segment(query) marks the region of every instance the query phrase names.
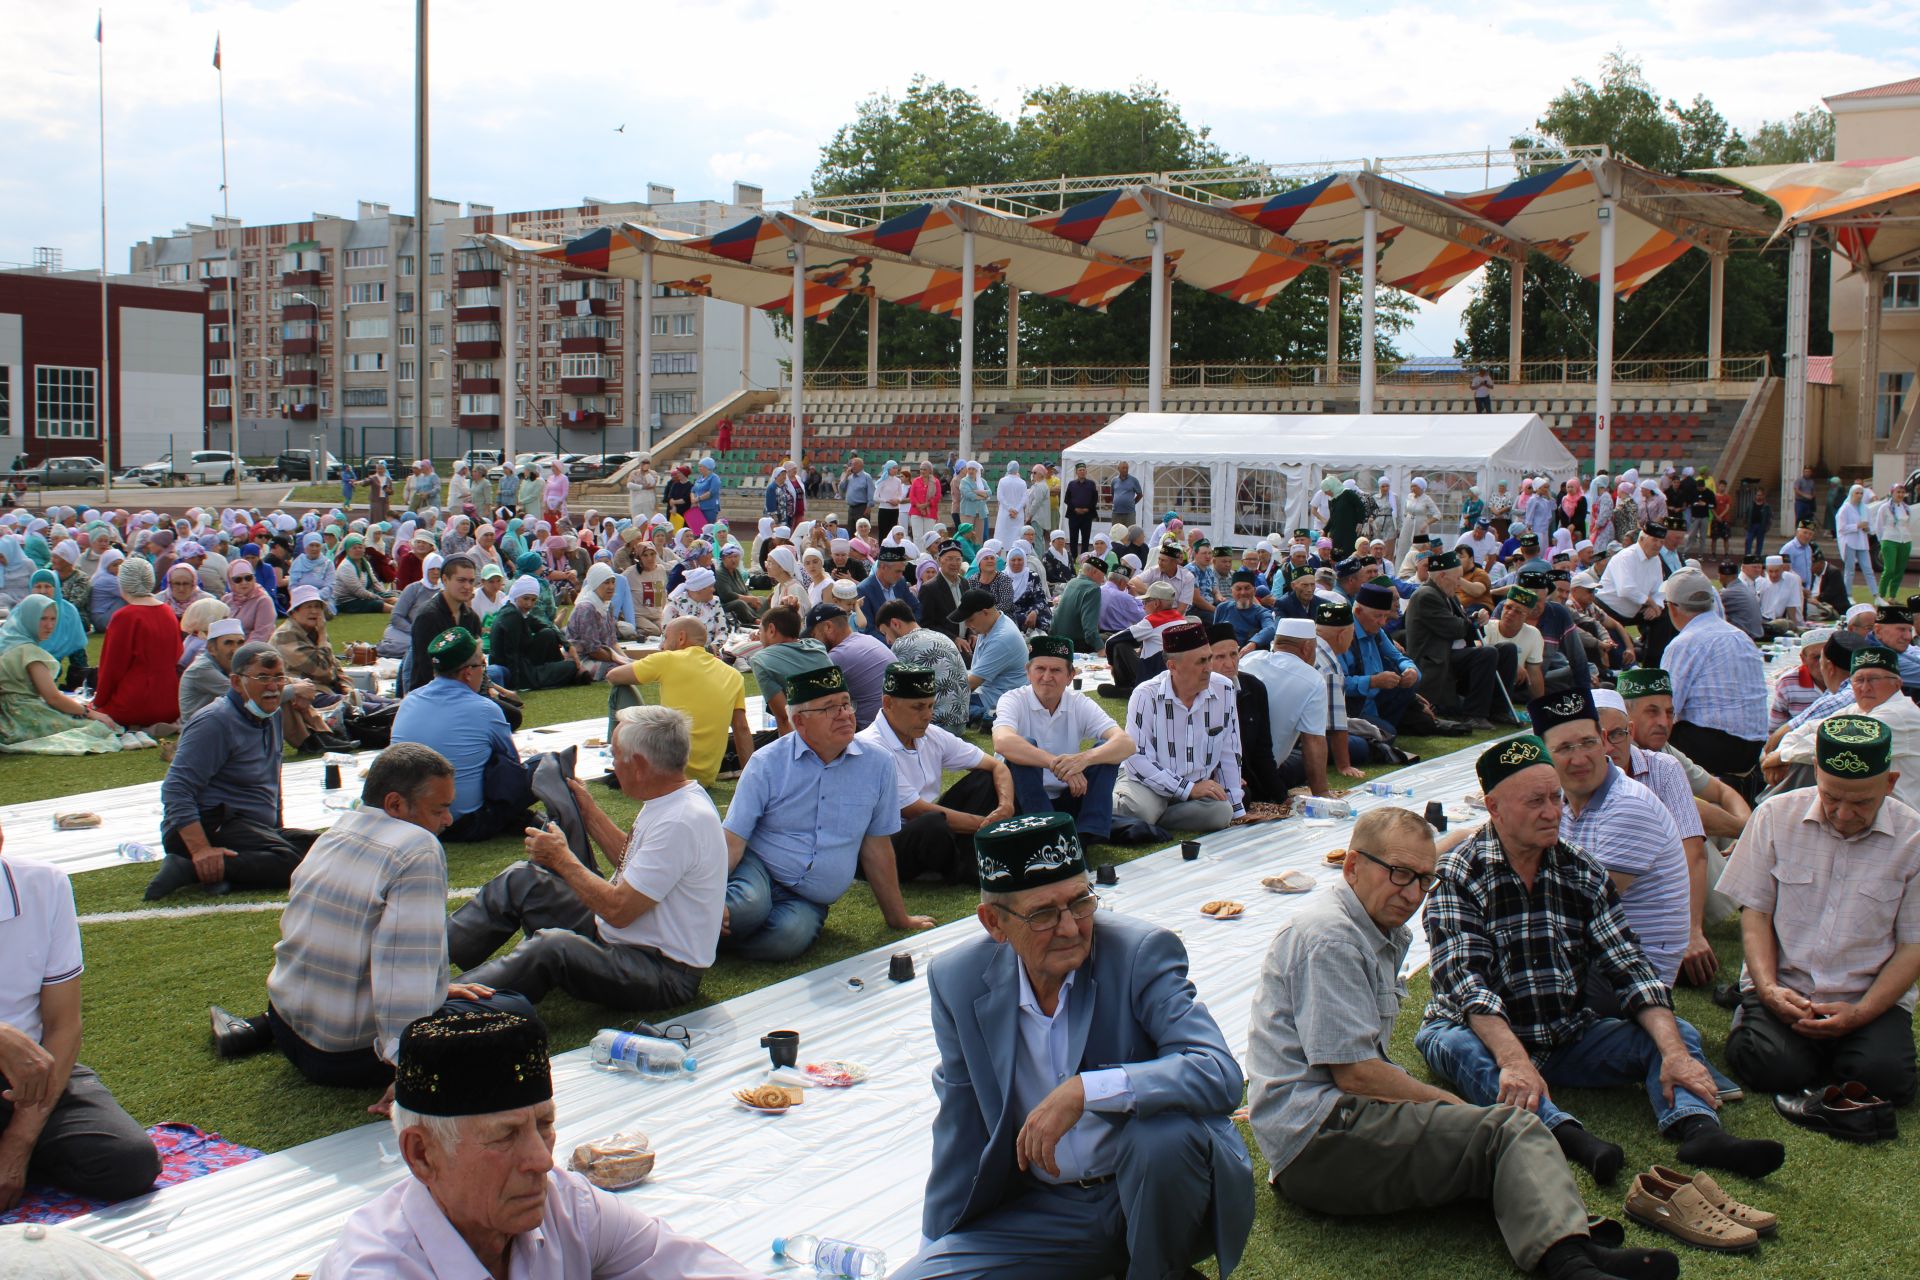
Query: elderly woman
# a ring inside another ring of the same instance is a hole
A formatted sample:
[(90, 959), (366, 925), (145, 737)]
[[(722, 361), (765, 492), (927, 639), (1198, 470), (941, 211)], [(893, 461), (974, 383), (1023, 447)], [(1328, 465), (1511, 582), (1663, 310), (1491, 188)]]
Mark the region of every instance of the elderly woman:
[(875, 533), (883, 539), (896, 527), (905, 527), (907, 484), (901, 476), (898, 461), (888, 460), (882, 466), (875, 488)]
[(600, 562), (591, 566), (583, 582), (581, 591), (569, 617), (565, 633), (568, 641), (583, 667), (587, 669), (595, 680), (604, 679), (608, 671), (628, 662), (619, 649), (617, 631), (610, 609), (616, 588), (616, 576), (608, 563)]
[(221, 600), (208, 596), (193, 603), (181, 616), (180, 627), (183, 642), (181, 656), (176, 664), (181, 673), (205, 650), (208, 638), (208, 631), (213, 623), (229, 616), (228, 608)]
[(88, 621), (93, 631), (105, 633), (112, 616), (126, 603), (120, 591), (117, 573), (119, 565), (125, 561), (125, 554), (116, 548), (109, 548), (102, 556), (98, 568), (89, 579), (89, 602), (87, 610)]
[(377, 462), (367, 477), (369, 504), (369, 518), (377, 523), (388, 519), (394, 482), (386, 461), (383, 459)]
[(660, 474), (654, 469), (650, 455), (642, 455), (635, 466), (630, 470), (626, 482), (630, 518), (637, 524), (642, 524), (651, 518), (658, 506), (659, 498)]
[(475, 544), (472, 534), (473, 520), (464, 514), (456, 514), (448, 518), (446, 531), (442, 535), (439, 548), (444, 557), (465, 552)]
[(0, 751), (15, 753), (75, 754), (102, 753), (120, 750), (124, 742), (108, 713), (92, 708), (56, 688), (59, 663), (47, 648), (58, 626), (57, 600), (32, 594), (15, 606), (0, 631)]
[(10, 533), (0, 537), (0, 604), (11, 606), (31, 593), (30, 578), (38, 567), (27, 553), (23, 539), (18, 535)]
[(997, 607), (1003, 612), (1012, 615), (1014, 606), (1013, 585), (1009, 578), (1001, 571), (1000, 548), (996, 540), (990, 540), (982, 548), (975, 561), (968, 585), (987, 591), (994, 596)]
[(211, 598), (200, 587), (198, 575), (192, 566), (183, 562), (174, 564), (167, 572), (165, 599), (177, 619), (183, 617), (188, 607), (197, 601)]
[(416, 513), (439, 505), (440, 489), (440, 479), (433, 469), (432, 461), (422, 459), (414, 463), (414, 473), (409, 479), (407, 485), (407, 508)]
[(303, 535), (301, 542), (301, 554), (294, 559), (288, 571), (287, 584), (289, 593), (303, 586), (312, 587), (330, 611), (333, 606), (336, 572), (332, 559), (326, 552), (323, 536), (315, 531)]
[(638, 637), (653, 637), (661, 634), (663, 612), (668, 592), (667, 573), (661, 568), (659, 551), (652, 543), (642, 541), (635, 544), (637, 549), (635, 562), (622, 571), (633, 601), (635, 631)]
[(350, 534), (342, 543), (341, 555), (336, 565), (334, 605), (338, 613), (368, 613), (391, 612), (393, 605), (391, 598), (380, 588), (360, 535)]
[(463, 460), (454, 462), (452, 474), (447, 484), (447, 508), (457, 513), (472, 501), (472, 483), (468, 463)]
[(473, 545), (464, 552), (482, 570), (490, 564), (504, 569), (505, 564), (498, 541), (498, 533), (495, 524), (483, 520), (476, 527)]
[(1033, 526), (1037, 529), (1050, 527), (1052, 522), (1052, 511), (1055, 492), (1049, 483), (1049, 473), (1045, 464), (1035, 463), (1029, 470), (1027, 495), (1024, 503), (1022, 524)]
[(954, 481), (959, 521), (971, 523), (977, 528), (984, 528), (988, 522), (991, 491), (983, 479), (981, 465), (976, 461), (967, 461)]
[(223, 598), (231, 616), (241, 622), (244, 632), (243, 643), (269, 641), (277, 622), (275, 606), (271, 596), (258, 584), (253, 566), (242, 557), (231, 562), (228, 568), (229, 590)]
[(721, 482), (715, 471), (716, 463), (712, 457), (702, 457), (697, 464), (698, 472), (690, 491), (691, 505), (687, 513), (687, 525), (697, 534), (719, 519), (722, 493)]
[(1398, 546), (1411, 549), (1415, 535), (1430, 533), (1440, 514), (1438, 505), (1429, 494), (1426, 479), (1416, 476), (1409, 481), (1409, 493), (1402, 505), (1402, 520)]
[(796, 610), (803, 619), (813, 603), (802, 576), (799, 560), (791, 546), (781, 545), (773, 548), (769, 554), (766, 566), (767, 572), (774, 584), (768, 598), (768, 608), (787, 607)]
[(509, 607), (499, 610), (491, 619), (489, 656), (491, 664), (505, 669), (507, 687), (519, 691), (563, 687), (592, 680), (592, 675), (569, 655), (563, 635), (533, 612), (541, 593), (539, 582), (525, 574), (515, 580), (508, 590)]
[(118, 564), (117, 579), (125, 604), (113, 614), (106, 631), (96, 683), (95, 706), (119, 725), (163, 736), (177, 732), (179, 714), (177, 681), (174, 677), (182, 646), (178, 619), (166, 602), (154, 596), (153, 566), (141, 559), (127, 559)]
[(1623, 479), (1616, 487), (1611, 523), (1611, 538), (1623, 547), (1632, 545), (1638, 535), (1642, 522), (1635, 483)]
[(297, 587), (291, 592), (289, 613), (271, 639), (280, 654), (290, 679), (305, 679), (323, 691), (348, 695), (354, 688), (332, 646), (327, 631), (327, 613), (325, 601), (310, 587)]
[(1497, 480), (1495, 484), (1493, 493), (1487, 497), (1485, 511), (1496, 534), (1504, 540), (1507, 536), (1514, 514), (1514, 497), (1506, 480)]
[(57, 620), (53, 631), (43, 646), (57, 661), (67, 663), (67, 674), (60, 687), (65, 691), (71, 691), (85, 684), (89, 671), (86, 627), (76, 606), (62, 595), (59, 578), (53, 570), (39, 570), (30, 579), (30, 589), (33, 594), (55, 600)]
[(1052, 605), (1044, 572), (1035, 563), (1030, 546), (1024, 540), (1016, 543), (1008, 551), (1004, 577), (1008, 583), (1012, 604), (1009, 615), (1023, 632), (1031, 634), (1047, 631), (1051, 624)]
[(557, 522), (565, 517), (570, 484), (563, 464), (557, 457), (549, 465), (549, 471), (541, 487), (543, 517), (550, 522)]

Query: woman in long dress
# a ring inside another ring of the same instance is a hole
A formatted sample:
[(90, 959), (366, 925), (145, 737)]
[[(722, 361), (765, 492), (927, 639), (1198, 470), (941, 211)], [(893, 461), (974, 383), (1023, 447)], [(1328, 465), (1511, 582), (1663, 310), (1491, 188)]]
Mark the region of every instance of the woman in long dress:
[(1027, 482), (1021, 478), (1017, 460), (1009, 460), (1005, 473), (997, 484), (996, 495), (998, 510), (994, 528), (994, 537), (1004, 547), (1019, 539), (1021, 529), (1026, 520), (1025, 505), (1028, 492)]
[(1402, 521), (1398, 546), (1403, 549), (1412, 549), (1414, 536), (1428, 533), (1439, 517), (1439, 507), (1428, 494), (1427, 483), (1424, 478), (1415, 476), (1409, 483), (1409, 494), (1402, 503)]
[(1051, 528), (1053, 491), (1049, 487), (1047, 469), (1043, 464), (1036, 463), (1031, 468), (1028, 479), (1028, 490), (1023, 509), (1023, 526), (1032, 526), (1035, 530)]
[(626, 485), (629, 502), (630, 516), (636, 524), (643, 524), (652, 517), (658, 505), (660, 478), (659, 473), (654, 470), (650, 457), (643, 456), (629, 475)]
[(377, 463), (368, 480), (370, 521), (377, 523), (388, 520), (393, 480), (384, 459)]
[(570, 483), (562, 463), (556, 458), (550, 465), (550, 472), (542, 488), (544, 512), (543, 518), (551, 522), (557, 522), (565, 517)]
[(107, 629), (97, 676), (95, 707), (124, 728), (150, 731), (161, 737), (177, 731), (179, 713), (177, 680), (172, 678), (183, 645), (177, 617), (166, 601), (156, 598), (153, 568), (147, 561), (138, 558), (121, 561), (116, 574), (125, 605), (114, 613)]
[(55, 754), (107, 753), (119, 750), (123, 744), (112, 718), (57, 689), (59, 663), (45, 647), (55, 632), (59, 618), (54, 598), (31, 595), (16, 606), (0, 630), (0, 751)]

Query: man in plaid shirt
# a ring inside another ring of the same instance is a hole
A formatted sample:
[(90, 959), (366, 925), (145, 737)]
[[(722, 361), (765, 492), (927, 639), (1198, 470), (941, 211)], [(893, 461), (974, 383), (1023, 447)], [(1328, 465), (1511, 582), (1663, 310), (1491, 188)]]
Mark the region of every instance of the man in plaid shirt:
[[(1563, 795), (1544, 741), (1528, 735), (1493, 744), (1476, 763), (1490, 819), (1484, 827), (1443, 855), (1424, 919), (1431, 951), (1432, 997), (1414, 1044), (1432, 1068), (1476, 1106), (1504, 1102), (1537, 1112), (1566, 1154), (1604, 1184), (1617, 1176), (1624, 1159), (1622, 1149), (1589, 1133), (1551, 1099), (1552, 1086), (1589, 1087), (1644, 1083), (1661, 1133), (1679, 1142), (1678, 1161), (1761, 1177), (1779, 1167), (1785, 1155), (1779, 1142), (1735, 1139), (1719, 1125), (1717, 1089), (1701, 1055), (1697, 1033), (1674, 1016), (1669, 992), (1643, 954), (1604, 869), (1559, 837)], [(1582, 989), (1590, 966), (1617, 991), (1624, 1018), (1599, 1018), (1586, 1003)]]

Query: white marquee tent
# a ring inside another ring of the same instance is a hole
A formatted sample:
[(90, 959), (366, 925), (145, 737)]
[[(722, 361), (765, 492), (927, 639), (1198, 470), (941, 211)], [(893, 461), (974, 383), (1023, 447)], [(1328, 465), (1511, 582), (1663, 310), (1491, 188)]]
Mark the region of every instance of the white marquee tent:
[(1478, 483), (1484, 496), (1502, 479), (1513, 489), (1523, 476), (1544, 475), (1560, 480), (1576, 472), (1577, 462), (1537, 415), (1525, 414), (1445, 415), (1314, 415), (1130, 413), (1064, 451), (1065, 465), (1084, 463), (1103, 481), (1125, 460), (1146, 491), (1141, 516), (1177, 512), (1189, 526), (1199, 524), (1213, 540), (1260, 537), (1309, 524), (1308, 500), (1323, 477), (1356, 480), (1363, 492), (1372, 492), (1379, 477), (1389, 479), (1394, 494), (1406, 495), (1411, 478), (1424, 477), (1446, 516), (1457, 512), (1467, 486)]

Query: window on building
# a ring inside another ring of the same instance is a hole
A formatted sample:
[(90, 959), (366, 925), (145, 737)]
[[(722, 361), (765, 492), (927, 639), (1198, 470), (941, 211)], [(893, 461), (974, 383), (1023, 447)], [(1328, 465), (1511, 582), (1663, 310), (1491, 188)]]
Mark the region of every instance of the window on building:
[(669, 335), (671, 320), (670, 316), (662, 314), (655, 314), (651, 316), (650, 329), (651, 336), (660, 337)]
[(415, 380), (416, 361), (410, 360), (400, 360), (397, 366), (397, 379), (402, 382), (411, 382)]
[(1276, 470), (1241, 468), (1237, 471), (1234, 516), (1234, 531), (1236, 535), (1262, 537), (1276, 529), (1285, 527), (1286, 513), (1286, 477)]
[(695, 332), (695, 316), (691, 313), (683, 313), (672, 316), (673, 327), (672, 331), (674, 336), (692, 336)]
[(1881, 371), (1879, 375), (1879, 385), (1876, 406), (1874, 435), (1876, 440), (1887, 440), (1891, 438), (1894, 426), (1899, 422), (1915, 377), (1913, 371)]
[[(304, 249), (284, 251), (280, 256), (280, 269), (282, 274), (310, 271), (325, 272), (327, 268), (326, 258), (315, 245)], [(349, 253), (349, 265), (351, 265), (352, 253)]]
[(257, 295), (245, 294), (242, 298), (241, 310), (246, 313), (251, 314), (259, 311)]
[(368, 248), (346, 250), (345, 266), (349, 269), (355, 269), (385, 267), (387, 260), (387, 249), (383, 246)]
[(651, 357), (652, 373), (656, 375), (671, 374), (693, 374), (698, 372), (698, 352), (687, 351), (685, 352), (654, 352)]
[(203, 280), (214, 279), (225, 279), (232, 274), (232, 260), (221, 258), (201, 259), (199, 266), (199, 278)]
[(474, 271), (497, 270), (500, 265), (498, 258), (489, 250), (477, 248), (467, 248), (459, 251), (456, 255), (457, 271)]
[(557, 286), (553, 285), (546, 285), (541, 287), (540, 298), (542, 306), (552, 306), (556, 304), (558, 295)]
[(456, 342), (464, 343), (499, 342), (500, 330), (497, 324), (490, 322), (469, 322), (455, 325)]
[(563, 319), (560, 323), (562, 338), (597, 338), (606, 339), (612, 336), (612, 327), (609, 321), (600, 317), (570, 317)]
[(433, 311), (442, 311), (448, 308), (448, 291), (443, 289), (431, 290), (429, 296), (429, 309)]
[(439, 421), (445, 416), (445, 396), (436, 394), (429, 397), (428, 404), (428, 416), (431, 421)]
[(172, 264), (159, 266), (156, 271), (156, 276), (160, 283), (185, 283), (189, 281), (191, 269), (190, 264)]
[(694, 410), (692, 393), (687, 391), (654, 392), (653, 399), (653, 413), (662, 416), (691, 414)]
[(411, 396), (400, 396), (396, 401), (397, 415), (404, 420), (411, 420), (415, 413), (415, 398)]
[(543, 344), (551, 344), (556, 342), (558, 326), (553, 322), (543, 322), (540, 326), (540, 339)]
[(416, 327), (412, 325), (402, 325), (399, 329), (399, 344), (403, 347), (411, 347), (416, 345)]
[(410, 291), (397, 293), (396, 305), (398, 313), (409, 314), (415, 310), (415, 294)]
[(1207, 467), (1161, 466), (1155, 469), (1153, 480), (1153, 501), (1156, 507), (1178, 511), (1189, 522), (1210, 523), (1212, 507), (1211, 496), (1212, 474)]
[(1886, 275), (1882, 287), (1881, 302), (1883, 310), (1920, 310), (1920, 272), (1893, 272)]
[(501, 305), (502, 295), (500, 289), (491, 287), (472, 287), (455, 290), (455, 305), (462, 308), (473, 307), (492, 307), (497, 308)]
[(258, 376), (258, 361), (254, 360), (248, 360), (243, 362), (243, 366), (244, 376), (250, 379)]
[(258, 331), (255, 327), (245, 327), (242, 331), (242, 341), (244, 346), (251, 347), (257, 345)]
[(346, 371), (352, 373), (384, 371), (387, 367), (387, 353), (383, 351), (349, 352), (346, 357), (347, 362)]
[(499, 415), (501, 399), (498, 395), (486, 394), (476, 394), (459, 396), (459, 412), (463, 415)]
[(96, 396), (98, 372), (95, 368), (40, 365), (35, 367), (35, 434), (42, 439), (92, 439), (97, 437), (97, 407)]
[(403, 277), (412, 277), (415, 273), (415, 255), (400, 255), (397, 259), (397, 273)]
[(226, 324), (209, 325), (207, 332), (207, 344), (217, 347), (228, 344), (229, 339), (228, 335), (230, 326)]
[(428, 345), (439, 346), (445, 342), (445, 325), (441, 323), (431, 323), (428, 327)]
[(210, 291), (208, 295), (208, 310), (213, 311), (226, 311), (228, 307), (228, 294), (224, 291)]
[(444, 362), (438, 359), (429, 360), (428, 376), (431, 381), (440, 381), (444, 374)]
[(360, 407), (385, 407), (389, 401), (386, 388), (349, 388), (343, 391), (343, 407), (349, 408)]
[(563, 354), (561, 358), (561, 377), (566, 378), (604, 378), (609, 376), (604, 363), (603, 357), (597, 354)]
[(208, 393), (208, 406), (222, 408), (231, 406), (231, 393), (229, 389), (223, 388), (209, 388)]
[(253, 279), (256, 275), (256, 263), (250, 260), (242, 262), (241, 279)]
[(444, 253), (432, 253), (430, 255), (429, 270), (432, 275), (441, 275), (444, 270)]
[(209, 358), (207, 373), (211, 377), (220, 377), (231, 376), (231, 366), (229, 358)]
[(545, 383), (550, 383), (556, 380), (558, 376), (558, 365), (555, 360), (542, 360), (539, 364), (539, 379)]
[(540, 401), (540, 411), (543, 418), (552, 418), (556, 410), (556, 401), (549, 397), (542, 397)]
[(389, 336), (389, 320), (385, 317), (348, 320), (346, 337), (350, 340), (385, 339)]
[(12, 368), (8, 366), (0, 366), (0, 435), (12, 435)]
[(386, 301), (386, 286), (384, 282), (368, 282), (349, 285), (349, 305), (380, 303)]
[(244, 392), (242, 402), (244, 413), (257, 413), (258, 399), (257, 392)]
[(333, 406), (331, 389), (321, 388), (318, 392), (317, 403), (323, 411), (330, 410)]

